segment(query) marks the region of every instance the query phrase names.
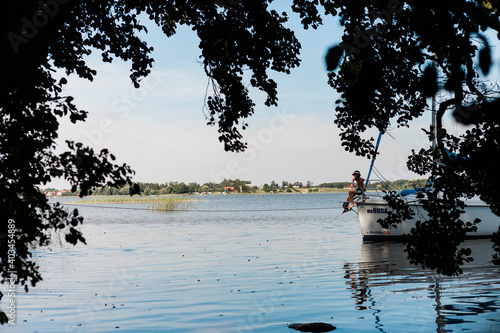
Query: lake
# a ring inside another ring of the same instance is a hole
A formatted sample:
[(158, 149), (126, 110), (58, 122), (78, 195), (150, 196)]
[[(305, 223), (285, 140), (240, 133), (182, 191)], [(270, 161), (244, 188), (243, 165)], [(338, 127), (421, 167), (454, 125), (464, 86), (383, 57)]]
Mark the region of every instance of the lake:
[(500, 267), (491, 264), (491, 243), (487, 240), (467, 241), (477, 259), (465, 267), (463, 276), (450, 278), (407, 264), (401, 243), (363, 243), (355, 212), (341, 214), (340, 201), (345, 200), (346, 194), (293, 194), (289, 195), (252, 195), (198, 196), (188, 212), (153, 212), (145, 210), (146, 204), (77, 206), (78, 210), (86, 218), (82, 229), (88, 245), (71, 246), (57, 240), (48, 248), (34, 249), (34, 256), (41, 269), (44, 280), (25, 294), (18, 288), (18, 318), (16, 327), (1, 327), (8, 332), (297, 332), (287, 327), (290, 323), (323, 322), (337, 326), (336, 332), (500, 332)]

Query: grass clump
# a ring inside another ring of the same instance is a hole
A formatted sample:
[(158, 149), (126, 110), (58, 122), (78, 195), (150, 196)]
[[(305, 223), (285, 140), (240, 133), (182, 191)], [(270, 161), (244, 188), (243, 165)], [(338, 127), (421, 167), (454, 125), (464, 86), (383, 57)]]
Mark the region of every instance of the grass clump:
[(147, 208), (153, 211), (163, 212), (170, 211), (179, 211), (188, 210), (194, 200), (190, 199), (174, 197), (164, 197), (163, 200), (151, 203)]
[(78, 201), (69, 202), (68, 204), (131, 204), (140, 203), (149, 204), (147, 209), (154, 211), (175, 211), (188, 210), (194, 200), (189, 198), (172, 196), (166, 197), (141, 197), (119, 196), (112, 196), (110, 197), (103, 197), (89, 198)]

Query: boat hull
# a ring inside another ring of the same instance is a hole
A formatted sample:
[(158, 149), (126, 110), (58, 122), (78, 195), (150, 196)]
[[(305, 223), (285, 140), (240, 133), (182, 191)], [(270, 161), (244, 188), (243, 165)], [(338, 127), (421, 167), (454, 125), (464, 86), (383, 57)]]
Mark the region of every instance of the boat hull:
[[(363, 240), (382, 240), (399, 239), (405, 234), (409, 234), (414, 226), (417, 220), (425, 220), (428, 216), (422, 205), (417, 201), (409, 202), (409, 206), (415, 213), (415, 217), (410, 220), (404, 221), (395, 228), (391, 227), (388, 229), (382, 228), (377, 221), (387, 217), (388, 212), (391, 210), (386, 201), (381, 198), (366, 198), (357, 202), (357, 207)], [(482, 220), (477, 226), (477, 232), (467, 234), (467, 238), (472, 238), (491, 237), (493, 233), (498, 231), (500, 226), (500, 217), (493, 214), (488, 206), (484, 202), (477, 200), (466, 201), (465, 211), (461, 216), (462, 220), (471, 222), (478, 218)]]

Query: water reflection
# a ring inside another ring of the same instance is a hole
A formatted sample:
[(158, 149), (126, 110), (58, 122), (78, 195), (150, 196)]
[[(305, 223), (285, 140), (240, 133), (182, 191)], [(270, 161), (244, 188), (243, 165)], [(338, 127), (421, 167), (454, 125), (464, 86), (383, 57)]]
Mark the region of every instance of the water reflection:
[(419, 268), (408, 263), (402, 243), (366, 243), (362, 244), (359, 262), (345, 262), (344, 267), (347, 288), (351, 290), (354, 308), (360, 311), (360, 318), (364, 319), (371, 318), (373, 327), (380, 332), (391, 332), (406, 326), (406, 330), (426, 332), (430, 331), (443, 332), (460, 331), (470, 329), (476, 331), (500, 331), (500, 269), (491, 262), (492, 246), (489, 240), (469, 240), (464, 245), (472, 249), (475, 260), (465, 266), (463, 275), (456, 277), (441, 276), (432, 271)]

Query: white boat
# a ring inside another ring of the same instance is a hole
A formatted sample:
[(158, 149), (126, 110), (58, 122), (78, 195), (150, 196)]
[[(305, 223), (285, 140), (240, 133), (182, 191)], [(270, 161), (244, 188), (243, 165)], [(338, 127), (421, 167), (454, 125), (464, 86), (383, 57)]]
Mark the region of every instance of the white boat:
[[(387, 202), (382, 196), (376, 193), (369, 193), (357, 201), (357, 208), (363, 240), (381, 240), (396, 239), (410, 233), (417, 220), (422, 221), (428, 218), (427, 212), (423, 209), (422, 198), (418, 198), (416, 193), (405, 196), (404, 198), (415, 215), (412, 219), (403, 221), (394, 228), (385, 229), (376, 221), (387, 217), (387, 213), (391, 210)], [(465, 200), (465, 212), (461, 215), (461, 219), (465, 222), (472, 222), (478, 217), (481, 221), (477, 226), (477, 231), (473, 233), (468, 233), (466, 237), (471, 238), (491, 237), (493, 233), (498, 231), (500, 226), (500, 217), (493, 214), (488, 205), (476, 197), (474, 198)]]
[[(387, 217), (387, 214), (391, 209), (387, 201), (378, 192), (370, 193), (365, 191), (356, 202), (357, 208), (363, 240), (384, 240), (402, 237), (405, 234), (409, 234), (418, 220), (423, 221), (428, 220), (428, 214), (424, 209), (421, 200), (425, 200), (425, 192), (421, 191), (405, 190), (400, 192), (403, 198), (408, 204), (415, 214), (413, 219), (403, 221), (397, 225), (397, 228), (390, 227), (389, 229), (382, 228), (378, 220)], [(472, 238), (491, 237), (493, 233), (499, 231), (500, 223), (500, 217), (493, 214), (489, 206), (477, 197), (464, 200), (465, 206), (464, 213), (461, 214), (461, 220), (465, 222), (473, 222), (477, 217), (482, 221), (477, 225), (477, 231), (473, 233), (467, 233), (467, 238)], [(432, 104), (432, 126), (435, 130), (436, 117), (435, 106), (435, 101), (433, 97)], [(366, 181), (365, 188), (369, 183), (371, 174), (374, 169), (375, 156), (371, 161), (370, 169)], [(375, 155), (376, 156), (382, 134), (381, 130), (375, 148)], [(435, 133), (432, 148), (436, 147), (436, 141), (437, 133)], [(428, 182), (427, 188), (432, 187), (432, 182)]]

